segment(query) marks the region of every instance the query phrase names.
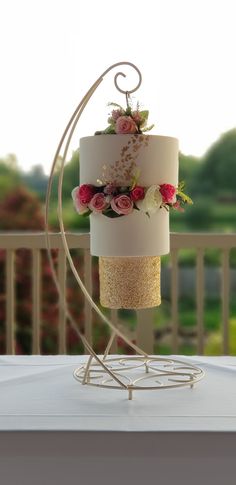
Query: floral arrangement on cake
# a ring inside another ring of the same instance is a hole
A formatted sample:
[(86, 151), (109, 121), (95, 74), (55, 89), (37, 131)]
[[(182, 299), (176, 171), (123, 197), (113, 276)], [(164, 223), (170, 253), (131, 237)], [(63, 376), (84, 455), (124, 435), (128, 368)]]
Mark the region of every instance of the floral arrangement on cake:
[[(154, 125), (147, 126), (149, 111), (145, 110), (141, 111), (138, 102), (134, 110), (128, 103), (126, 109), (115, 103), (109, 103), (109, 105), (115, 107), (112, 111), (108, 119), (109, 126), (103, 131), (97, 131), (95, 135), (108, 134), (130, 134), (131, 138), (127, 145), (122, 148), (121, 153), (121, 159), (115, 163), (115, 167), (110, 164), (110, 174), (102, 173), (102, 180), (97, 180), (98, 185), (84, 184), (73, 189), (72, 196), (76, 211), (81, 215), (88, 216), (92, 213), (99, 213), (111, 218), (119, 217), (127, 215), (131, 213), (135, 210), (143, 212), (149, 216), (162, 208), (166, 209), (168, 212), (170, 208), (183, 212), (185, 204), (193, 204), (191, 198), (183, 192), (185, 186), (184, 182), (180, 182), (177, 187), (168, 183), (156, 184), (146, 187), (138, 183), (140, 172), (135, 160), (138, 152), (143, 143), (147, 147), (149, 136), (142, 134), (152, 129)], [(116, 182), (117, 168), (121, 176), (123, 171), (126, 175), (126, 182), (121, 185)], [(108, 167), (104, 164), (105, 173)]]
[(126, 109), (116, 103), (111, 102), (107, 104), (114, 108), (110, 114), (108, 120), (108, 126), (105, 130), (101, 131), (96, 131), (94, 135), (109, 134), (141, 134), (145, 132), (150, 131), (154, 126), (154, 124), (147, 126), (147, 122), (149, 114), (149, 110), (140, 110), (140, 106), (138, 102), (134, 110), (128, 103)]
[(88, 216), (92, 213), (101, 213), (108, 217), (114, 218), (130, 214), (134, 209), (145, 213), (149, 216), (162, 208), (168, 210), (171, 208), (183, 212), (185, 203), (192, 204), (192, 199), (183, 192), (184, 186), (183, 181), (176, 187), (168, 183), (146, 187), (138, 185), (134, 179), (133, 184), (128, 187), (122, 186), (122, 187), (111, 184), (96, 186), (89, 184), (83, 184), (72, 191), (72, 196), (76, 210), (80, 215)]

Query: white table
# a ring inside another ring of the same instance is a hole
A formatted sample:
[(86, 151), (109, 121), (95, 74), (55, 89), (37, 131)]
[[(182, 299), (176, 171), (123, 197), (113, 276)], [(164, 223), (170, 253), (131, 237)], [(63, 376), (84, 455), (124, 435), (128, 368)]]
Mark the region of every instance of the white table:
[[(133, 483), (137, 485), (147, 483), (193, 485), (197, 484), (208, 485), (236, 485), (236, 358), (230, 357), (205, 358), (195, 357), (186, 360), (201, 365), (207, 376), (192, 389), (186, 388), (161, 391), (146, 391), (136, 392), (132, 401), (127, 400), (127, 393), (119, 390), (105, 390), (80, 385), (72, 376), (73, 371), (85, 357), (73, 356), (51, 356), (47, 357), (31, 356), (0, 356), (0, 387), (1, 391), (0, 408), (0, 485), (83, 484), (124, 484)], [(182, 360), (187, 358), (177, 357)]]

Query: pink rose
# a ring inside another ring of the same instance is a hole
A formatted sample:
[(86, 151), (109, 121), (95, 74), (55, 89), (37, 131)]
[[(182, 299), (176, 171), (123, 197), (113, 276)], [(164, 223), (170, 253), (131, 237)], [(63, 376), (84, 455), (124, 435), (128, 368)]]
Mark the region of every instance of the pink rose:
[(108, 208), (109, 204), (104, 194), (102, 193), (96, 193), (92, 198), (88, 206), (90, 210), (101, 213), (104, 210)]
[(145, 193), (144, 188), (140, 186), (136, 186), (130, 191), (131, 199), (134, 201), (136, 201), (144, 199)]
[(181, 208), (180, 201), (176, 201), (173, 206), (174, 209), (180, 212), (184, 212), (184, 208), (182, 206)]
[(140, 111), (136, 111), (132, 112), (132, 117), (136, 124), (140, 124), (140, 123), (142, 120), (142, 118), (139, 112)]
[(129, 116), (121, 116), (116, 120), (115, 130), (117, 134), (133, 134), (138, 132), (138, 129), (136, 124), (133, 119)]
[(104, 188), (104, 193), (110, 195), (110, 194), (114, 194), (117, 190), (117, 187), (115, 185), (111, 184), (107, 184)]
[(117, 119), (123, 115), (123, 111), (120, 109), (116, 109), (118, 110), (113, 110), (112, 113), (112, 119), (113, 121), (117, 121)]
[(91, 200), (96, 191), (95, 187), (89, 184), (83, 184), (79, 187), (78, 192), (77, 196), (81, 204), (88, 204)]
[(80, 187), (75, 187), (72, 192), (72, 196), (74, 204), (76, 210), (79, 214), (83, 214), (89, 211), (88, 210), (87, 204), (83, 204), (80, 202), (79, 191)]
[(160, 187), (160, 192), (162, 196), (162, 199), (163, 203), (172, 204), (176, 202), (176, 189), (173, 185), (169, 184), (161, 184)]
[(131, 199), (126, 195), (116, 195), (111, 201), (111, 207), (117, 214), (122, 215), (127, 215), (132, 212), (133, 208), (133, 203)]

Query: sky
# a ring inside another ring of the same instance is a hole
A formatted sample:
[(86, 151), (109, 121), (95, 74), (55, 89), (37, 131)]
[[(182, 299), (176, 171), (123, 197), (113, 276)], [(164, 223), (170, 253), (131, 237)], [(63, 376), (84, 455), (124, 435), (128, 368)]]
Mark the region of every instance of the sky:
[[(10, 153), (16, 154), (20, 167), (27, 171), (34, 165), (42, 164), (46, 173), (50, 170), (52, 160), (63, 131), (71, 115), (85, 93), (106, 68), (119, 61), (131, 61), (141, 70), (143, 79), (141, 87), (135, 94), (135, 99), (140, 101), (142, 107), (150, 110), (149, 121), (156, 126), (150, 133), (178, 137), (182, 153), (202, 156), (210, 145), (224, 132), (236, 126), (236, 68), (235, 57), (236, 35), (235, 23), (236, 13), (236, 0), (230, 0), (122, 0), (112, 2), (108, 0), (93, 1), (89, 0), (0, 0), (0, 64), (1, 68), (0, 85), (0, 159)], [(93, 135), (96, 130), (104, 129), (109, 111), (108, 102), (113, 101), (125, 105), (125, 97), (116, 91), (113, 80), (116, 69), (105, 78), (90, 101), (80, 120), (73, 138), (68, 156), (78, 148), (80, 136)], [(119, 80), (124, 89), (133, 89), (137, 79), (130, 68), (123, 69), (128, 78)]]

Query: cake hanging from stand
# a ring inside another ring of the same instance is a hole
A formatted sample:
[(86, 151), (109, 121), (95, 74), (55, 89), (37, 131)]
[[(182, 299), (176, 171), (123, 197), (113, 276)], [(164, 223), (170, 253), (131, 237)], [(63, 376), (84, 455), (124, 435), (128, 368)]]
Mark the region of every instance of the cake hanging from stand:
[[(172, 387), (192, 386), (205, 375), (202, 370), (185, 362), (159, 357), (150, 357), (132, 342), (109, 320), (92, 299), (81, 280), (75, 267), (68, 247), (62, 214), (62, 188), (65, 161), (74, 130), (87, 103), (107, 73), (112, 69), (121, 65), (128, 65), (135, 69), (139, 76), (138, 84), (133, 90), (125, 91), (118, 86), (117, 77), (126, 75), (118, 71), (114, 80), (116, 88), (126, 96), (126, 108), (111, 102), (113, 108), (108, 119), (108, 127), (92, 136), (80, 138), (80, 185), (73, 189), (72, 194), (75, 208), (82, 217), (90, 216), (90, 250), (92, 255), (99, 257), (100, 300), (102, 306), (113, 309), (123, 308), (134, 309), (155, 307), (161, 304), (160, 277), (160, 256), (169, 253), (169, 210), (182, 210), (185, 203), (192, 203), (191, 199), (183, 192), (184, 184), (178, 182), (178, 139), (168, 136), (152, 135), (148, 132), (152, 127), (147, 127), (148, 111), (141, 109), (139, 103), (134, 106), (130, 96), (141, 84), (141, 74), (136, 66), (128, 62), (122, 62), (113, 65), (102, 74), (84, 97), (72, 116), (62, 137), (55, 155), (48, 187), (46, 205), (46, 234), (49, 257), (55, 282), (62, 301), (64, 300), (52, 261), (48, 223), (49, 205), (53, 177), (58, 159), (64, 144), (58, 187), (58, 215), (63, 245), (71, 269), (81, 289), (91, 306), (111, 329), (111, 337), (104, 354), (103, 358), (98, 357), (85, 337), (79, 330), (69, 311), (65, 308), (67, 318), (81, 339), (90, 356), (87, 362), (74, 371), (74, 377), (82, 383), (102, 387), (127, 390), (130, 400), (134, 390), (161, 389)], [(113, 339), (118, 335), (136, 352), (136, 356), (121, 358), (110, 358), (109, 352)]]

